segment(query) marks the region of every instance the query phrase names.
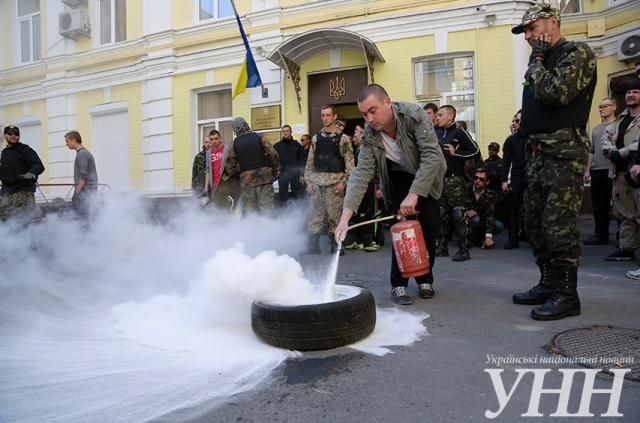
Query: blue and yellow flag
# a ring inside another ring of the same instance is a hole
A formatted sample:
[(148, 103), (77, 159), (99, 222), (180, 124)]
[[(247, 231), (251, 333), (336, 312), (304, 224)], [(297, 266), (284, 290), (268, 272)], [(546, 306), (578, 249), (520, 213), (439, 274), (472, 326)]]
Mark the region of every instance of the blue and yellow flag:
[(239, 16), (234, 6), (235, 16), (246, 51), (245, 59), (242, 66), (241, 71), (233, 92), (233, 98), (242, 93), (248, 88), (250, 88), (262, 85), (262, 81), (255, 61), (250, 48), (248, 40), (245, 33)]

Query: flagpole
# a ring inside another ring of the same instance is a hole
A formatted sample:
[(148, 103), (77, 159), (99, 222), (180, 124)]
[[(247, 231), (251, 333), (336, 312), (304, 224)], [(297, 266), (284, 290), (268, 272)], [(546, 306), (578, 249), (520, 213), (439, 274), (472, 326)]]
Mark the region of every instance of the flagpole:
[[(234, 11), (235, 16), (237, 21), (238, 21), (239, 30), (242, 31), (243, 31), (241, 26), (240, 23), (240, 19), (234, 0), (229, 0), (231, 4)], [(260, 83), (261, 89), (264, 93), (264, 85), (261, 78), (260, 77)], [(246, 33), (245, 36), (246, 38)]]

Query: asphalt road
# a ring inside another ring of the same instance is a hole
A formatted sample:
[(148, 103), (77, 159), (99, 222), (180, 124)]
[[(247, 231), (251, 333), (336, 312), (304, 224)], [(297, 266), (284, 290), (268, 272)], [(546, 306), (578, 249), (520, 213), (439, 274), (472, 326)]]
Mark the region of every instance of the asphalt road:
[[(624, 381), (618, 409), (622, 417), (601, 417), (608, 409), (610, 395), (594, 394), (589, 404), (592, 417), (549, 417), (558, 407), (559, 394), (542, 394), (539, 410), (542, 417), (522, 417), (528, 410), (532, 392), (533, 374), (523, 377), (500, 415), (492, 420), (486, 417), (486, 411), (497, 412), (500, 407), (492, 381), (485, 368), (503, 368), (504, 390), (508, 395), (517, 377), (516, 369), (550, 369), (544, 379), (543, 389), (560, 389), (563, 377), (560, 368), (585, 369), (575, 364), (506, 364), (500, 366), (487, 362), (487, 356), (536, 358), (551, 356), (544, 348), (556, 334), (565, 330), (598, 325), (640, 329), (640, 281), (627, 280), (623, 274), (637, 265), (633, 262), (609, 263), (602, 259), (613, 250), (614, 245), (583, 247), (584, 261), (578, 274), (583, 315), (552, 322), (536, 322), (529, 317), (531, 306), (512, 305), (511, 294), (525, 290), (537, 283), (538, 274), (528, 245), (516, 250), (502, 250), (506, 236), (500, 235), (493, 250), (471, 249), (471, 261), (456, 263), (449, 258), (438, 258), (435, 265), (436, 297), (428, 300), (418, 298), (415, 284), (411, 281), (410, 289), (415, 301), (407, 310), (421, 310), (431, 315), (425, 322), (430, 334), (412, 346), (392, 347), (393, 353), (380, 357), (344, 349), (328, 352), (306, 353), (299, 359), (289, 360), (274, 372), (275, 381), (235, 397), (227, 404), (203, 412), (198, 422), (470, 422), (488, 421), (509, 422), (524, 421), (547, 422), (565, 421), (614, 422), (640, 422), (640, 382)], [(394, 307), (389, 296), (388, 271), (391, 251), (388, 245), (376, 253), (348, 252), (340, 261), (338, 283), (360, 285), (372, 291), (379, 307)], [(577, 413), (584, 380), (580, 373), (574, 379), (569, 400), (569, 413)], [(305, 256), (300, 259), (307, 268), (327, 266), (330, 254), (319, 256)], [(600, 372), (596, 379), (596, 388), (611, 389), (613, 378)], [(590, 221), (581, 222), (585, 238), (591, 230)]]

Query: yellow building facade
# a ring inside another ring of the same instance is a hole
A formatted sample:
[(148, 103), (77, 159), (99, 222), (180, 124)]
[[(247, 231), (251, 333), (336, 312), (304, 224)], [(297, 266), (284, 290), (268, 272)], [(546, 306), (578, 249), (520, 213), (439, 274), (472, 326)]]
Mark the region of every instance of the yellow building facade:
[[(77, 128), (96, 159), (100, 181), (116, 191), (139, 191), (150, 196), (177, 196), (190, 194), (192, 160), (205, 134), (214, 127), (222, 132), (226, 142), (231, 142), (230, 120), (242, 115), (269, 138), (275, 139), (282, 124), (292, 125), (295, 137), (318, 130), (318, 105), (332, 102), (352, 125), (358, 119), (354, 96), (363, 84), (374, 81), (386, 87), (394, 101), (452, 103), (486, 153), (488, 142), (505, 140), (511, 117), (520, 106), (522, 80), (530, 51), (522, 36), (513, 36), (510, 31), (531, 3), (527, 1), (413, 0), (239, 0), (235, 1), (263, 80), (263, 87), (251, 88), (232, 100), (231, 96), (245, 53), (229, 0), (0, 0), (0, 24), (3, 29), (0, 56), (0, 123), (20, 126), (23, 141), (36, 149), (47, 167), (41, 183), (71, 183), (74, 155), (65, 146), (63, 134)], [(563, 7), (562, 30), (564, 37), (589, 43), (598, 56), (597, 99), (611, 94), (612, 79), (631, 74), (640, 54), (628, 49), (620, 52), (624, 42), (640, 36), (640, 2), (632, 0), (555, 1)], [(590, 120), (592, 126), (599, 122), (595, 105)]]

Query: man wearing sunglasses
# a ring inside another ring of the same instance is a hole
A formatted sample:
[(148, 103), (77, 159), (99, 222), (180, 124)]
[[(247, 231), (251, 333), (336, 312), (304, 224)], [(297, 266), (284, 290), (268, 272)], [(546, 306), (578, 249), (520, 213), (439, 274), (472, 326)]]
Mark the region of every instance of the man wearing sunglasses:
[(454, 261), (465, 261), (470, 259), (470, 255), (468, 245), (471, 244), (485, 248), (490, 248), (494, 246), (493, 235), (498, 232), (495, 216), (495, 211), (496, 197), (494, 192), (488, 188), (490, 180), (490, 175), (488, 170), (484, 168), (480, 168), (476, 170), (473, 183), (469, 186), (466, 192), (464, 207), (455, 207), (452, 214), (456, 228), (459, 250), (452, 259)]
[(0, 178), (2, 185), (0, 192), (0, 221), (16, 216), (24, 216), (33, 211), (35, 204), (34, 192), (36, 188), (37, 176), (44, 172), (44, 167), (36, 152), (29, 146), (20, 142), (20, 129), (12, 124), (4, 128), (4, 138), (7, 144), (0, 156)]
[(531, 6), (525, 13), (520, 24), (511, 29), (513, 34), (523, 34), (532, 49), (523, 85), (522, 119), (519, 131), (527, 140), (533, 151), (527, 163), (528, 186), (524, 196), (526, 232), (541, 274), (539, 283), (528, 291), (513, 295), (514, 304), (543, 305), (530, 313), (534, 320), (555, 320), (580, 314), (581, 309), (577, 288), (578, 267), (581, 256), (577, 220), (583, 194), (583, 177), (588, 157), (589, 138), (586, 128), (596, 83), (596, 57), (587, 43), (564, 40), (560, 32), (560, 11), (549, 4), (538, 3)]

